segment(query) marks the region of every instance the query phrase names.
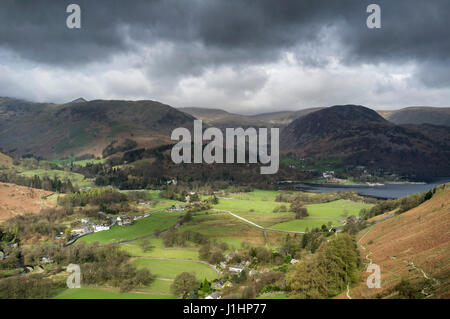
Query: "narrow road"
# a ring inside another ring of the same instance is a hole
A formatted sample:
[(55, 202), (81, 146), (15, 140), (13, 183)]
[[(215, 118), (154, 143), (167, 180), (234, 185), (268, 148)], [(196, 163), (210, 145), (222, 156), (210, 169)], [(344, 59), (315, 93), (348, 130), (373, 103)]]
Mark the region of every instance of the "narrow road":
[(215, 211), (228, 213), (229, 214), (236, 218), (237, 218), (253, 226), (263, 230), (272, 231), (289, 233), (300, 234), (305, 234), (305, 232), (291, 231), (285, 230), (281, 230), (269, 228), (264, 227), (257, 224), (249, 220), (235, 214), (230, 211), (225, 210), (213, 209)]
[(348, 299), (352, 299), (352, 298), (349, 293), (350, 292), (349, 288), (349, 284), (347, 284), (347, 288), (346, 295)]

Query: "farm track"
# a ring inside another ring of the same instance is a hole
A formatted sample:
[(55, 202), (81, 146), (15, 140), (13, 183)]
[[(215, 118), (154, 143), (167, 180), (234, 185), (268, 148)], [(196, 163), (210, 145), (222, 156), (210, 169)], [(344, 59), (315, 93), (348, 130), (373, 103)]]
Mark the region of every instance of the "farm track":
[(281, 230), (269, 228), (264, 227), (253, 222), (252, 222), (249, 220), (235, 214), (230, 211), (224, 210), (212, 209), (215, 211), (220, 212), (224, 212), (229, 214), (234, 217), (239, 219), (247, 223), (264, 231), (272, 231), (288, 233), (299, 234), (305, 234), (305, 232), (291, 231), (285, 230)]

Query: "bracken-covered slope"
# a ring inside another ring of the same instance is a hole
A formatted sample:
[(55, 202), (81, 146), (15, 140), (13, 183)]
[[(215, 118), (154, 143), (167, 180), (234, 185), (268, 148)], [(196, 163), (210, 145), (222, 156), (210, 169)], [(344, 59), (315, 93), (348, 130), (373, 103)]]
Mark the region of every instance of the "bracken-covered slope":
[(8, 167), (12, 166), (13, 162), (13, 159), (5, 154), (1, 152), (0, 153), (0, 167)]
[[(358, 244), (363, 262), (368, 263), (373, 262), (381, 267), (381, 288), (375, 288), (369, 289), (366, 284), (368, 274), (363, 270), (361, 284), (351, 289), (349, 294), (353, 298), (374, 298), (378, 297), (397, 298), (398, 294), (394, 288), (402, 279), (407, 279), (414, 285), (420, 285), (428, 281), (428, 286), (424, 291), (424, 295), (433, 298), (450, 298), (450, 185), (446, 184), (438, 187), (437, 191), (431, 199), (406, 212), (379, 222), (371, 227), (360, 232), (358, 236)], [(338, 297), (346, 298), (345, 292)]]
[(29, 213), (38, 213), (43, 209), (56, 206), (45, 200), (45, 197), (50, 195), (53, 193), (40, 189), (38, 189), (6, 183), (0, 183), (0, 223), (12, 217)]
[(396, 125), (386, 120), (374, 111), (363, 106), (349, 105), (331, 107), (308, 114), (294, 121), (281, 132), (280, 142), (282, 151), (298, 153), (304, 156), (320, 158), (338, 158), (351, 165), (361, 165), (393, 171), (403, 174), (423, 177), (430, 176), (450, 176), (450, 168), (448, 164), (450, 160), (450, 128), (443, 126), (415, 125)]
[(102, 100), (86, 101), (81, 98), (66, 104), (54, 104), (34, 103), (8, 98), (0, 98), (0, 147), (14, 154), (21, 155), (30, 154), (46, 158), (90, 154), (101, 156), (104, 148), (113, 141), (117, 140), (118, 145), (127, 138), (136, 142), (138, 147), (151, 147), (170, 142), (170, 135), (172, 130), (180, 126), (190, 128), (193, 123), (194, 118), (167, 105), (153, 101), (136, 101)]

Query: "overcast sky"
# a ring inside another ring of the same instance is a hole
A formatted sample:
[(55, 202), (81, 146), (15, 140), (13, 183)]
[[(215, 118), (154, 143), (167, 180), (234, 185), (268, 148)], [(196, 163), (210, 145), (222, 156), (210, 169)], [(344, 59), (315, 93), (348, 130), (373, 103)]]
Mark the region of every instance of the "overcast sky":
[[(1, 0), (0, 5), (0, 95), (42, 102), (65, 102), (80, 97), (88, 99), (152, 99), (178, 107), (194, 106), (223, 109), (246, 114), (342, 104), (359, 104), (379, 109), (386, 109), (417, 105), (450, 107), (450, 0), (348, 0), (344, 1), (294, 0), (244, 0), (161, 0), (157, 1), (83, 0), (32, 0)], [(79, 4), (82, 11), (82, 28), (77, 30), (66, 28), (66, 6), (71, 3)], [(366, 8), (369, 3), (378, 3), (382, 10), (382, 29), (368, 29)]]

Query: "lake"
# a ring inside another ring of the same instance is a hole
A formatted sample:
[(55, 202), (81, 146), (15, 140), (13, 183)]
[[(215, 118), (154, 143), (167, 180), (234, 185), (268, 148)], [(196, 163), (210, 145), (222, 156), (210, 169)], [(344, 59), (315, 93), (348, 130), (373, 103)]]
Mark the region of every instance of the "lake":
[(386, 184), (378, 186), (360, 185), (332, 185), (316, 184), (302, 183), (295, 185), (299, 190), (318, 193), (325, 193), (341, 191), (356, 191), (359, 195), (387, 199), (394, 199), (416, 193), (423, 193), (441, 184), (450, 182), (450, 176), (445, 178), (437, 178), (431, 182), (427, 183), (397, 184)]

